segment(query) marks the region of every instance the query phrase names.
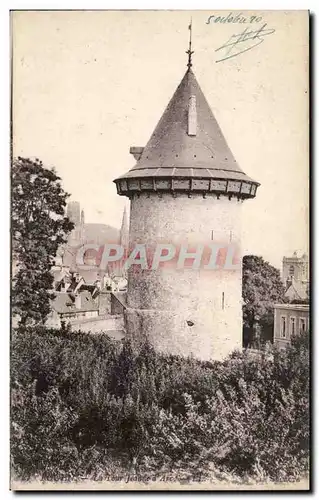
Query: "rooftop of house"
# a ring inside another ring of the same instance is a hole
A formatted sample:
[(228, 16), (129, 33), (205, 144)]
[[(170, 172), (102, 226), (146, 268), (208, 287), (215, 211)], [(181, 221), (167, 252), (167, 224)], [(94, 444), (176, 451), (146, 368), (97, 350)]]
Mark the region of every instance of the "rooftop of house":
[(127, 293), (123, 291), (119, 292), (113, 292), (112, 294), (126, 309), (127, 303)]
[(98, 306), (96, 302), (92, 298), (91, 294), (88, 290), (84, 290), (79, 293), (80, 301), (80, 306), (76, 308), (76, 303), (74, 294), (65, 292), (55, 292), (56, 296), (51, 303), (53, 308), (56, 312), (60, 314), (72, 312), (81, 312), (94, 311), (98, 310)]
[(292, 304), (288, 303), (286, 304), (276, 304), (274, 305), (274, 309), (282, 309), (298, 311), (303, 311), (308, 312), (309, 310), (309, 304)]
[(304, 300), (308, 298), (307, 290), (308, 286), (308, 284), (306, 281), (305, 283), (298, 281), (293, 278), (292, 278), (290, 283), (287, 287), (285, 294), (286, 297), (293, 296), (297, 299)]

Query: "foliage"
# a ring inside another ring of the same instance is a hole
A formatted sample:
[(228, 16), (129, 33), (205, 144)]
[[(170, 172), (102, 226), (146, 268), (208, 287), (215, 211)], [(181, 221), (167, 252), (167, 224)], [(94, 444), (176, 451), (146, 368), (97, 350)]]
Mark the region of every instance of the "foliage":
[(53, 169), (48, 169), (44, 167), (41, 161), (18, 157), (13, 160), (12, 173), (12, 245), (13, 259), (17, 266), (17, 272), (13, 275), (12, 307), (13, 313), (19, 316), (21, 324), (25, 324), (29, 322), (44, 322), (50, 310), (50, 299), (54, 297), (52, 291), (53, 278), (50, 271), (59, 246), (65, 242), (68, 234), (73, 229), (73, 224), (63, 215), (68, 195), (61, 186), (60, 179)]
[(12, 388), (12, 462), (14, 474), (22, 480), (37, 477), (49, 480), (102, 479), (106, 476), (129, 471), (143, 475), (179, 470), (187, 477), (200, 473), (203, 477), (221, 473), (264, 480), (294, 480), (307, 471), (309, 438), (309, 351), (305, 337), (297, 338), (284, 353), (272, 348), (258, 357), (246, 352), (236, 352), (223, 362), (204, 362), (172, 356), (159, 355), (147, 344), (136, 349), (127, 340), (123, 343), (112, 340), (105, 335), (91, 335), (84, 333), (34, 327), (20, 329), (13, 333), (11, 366)]
[(244, 303), (243, 310), (244, 326), (252, 328), (258, 322), (262, 324), (266, 324), (273, 323), (273, 307), (275, 303), (281, 303), (285, 302), (284, 294), (285, 290), (281, 279), (279, 270), (271, 265), (261, 257), (252, 255), (246, 255), (243, 259), (243, 297)]

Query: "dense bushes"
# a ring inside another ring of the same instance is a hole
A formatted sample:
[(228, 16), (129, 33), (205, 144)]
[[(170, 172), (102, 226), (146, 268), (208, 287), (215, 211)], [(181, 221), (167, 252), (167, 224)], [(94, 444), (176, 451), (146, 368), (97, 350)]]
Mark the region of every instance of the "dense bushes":
[(63, 480), (87, 478), (99, 479), (129, 471), (145, 474), (163, 471), (182, 471), (186, 478), (200, 471), (203, 476), (218, 470), (244, 477), (250, 476), (265, 480), (292, 480), (305, 473), (308, 461), (309, 423), (308, 407), (309, 395), (309, 350), (304, 338), (296, 339), (285, 353), (274, 350), (266, 352), (261, 356), (253, 356), (247, 352), (235, 353), (224, 362), (203, 362), (171, 356), (159, 356), (147, 343), (138, 352), (132, 348), (129, 342), (120, 343), (110, 339), (105, 335), (92, 335), (39, 328), (13, 331), (11, 363), (12, 389), (12, 459), (14, 474), (23, 480), (38, 476), (44, 479)]

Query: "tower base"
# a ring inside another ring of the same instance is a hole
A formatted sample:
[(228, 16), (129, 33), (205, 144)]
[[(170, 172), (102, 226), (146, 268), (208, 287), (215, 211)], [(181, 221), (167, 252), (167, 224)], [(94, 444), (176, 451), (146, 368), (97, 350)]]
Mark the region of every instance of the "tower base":
[(127, 308), (124, 313), (124, 318), (126, 330), (133, 342), (138, 345), (148, 340), (156, 351), (165, 354), (179, 355), (186, 357), (190, 356), (202, 360), (223, 360), (235, 350), (240, 350), (242, 346), (242, 330), (240, 317), (237, 325), (226, 324), (222, 320), (218, 322), (217, 314), (198, 310), (189, 317), (185, 317), (185, 310), (179, 311), (139, 309)]

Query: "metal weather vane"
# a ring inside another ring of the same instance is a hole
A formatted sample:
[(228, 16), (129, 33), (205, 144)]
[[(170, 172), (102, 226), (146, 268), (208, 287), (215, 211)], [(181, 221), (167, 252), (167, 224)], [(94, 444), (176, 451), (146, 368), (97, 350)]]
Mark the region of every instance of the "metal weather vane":
[(194, 51), (192, 51), (192, 18), (188, 27), (188, 28), (190, 32), (189, 37), (189, 47), (187, 51), (186, 50), (186, 54), (188, 54), (188, 61), (187, 66), (189, 70), (192, 66), (192, 53), (193, 55)]

